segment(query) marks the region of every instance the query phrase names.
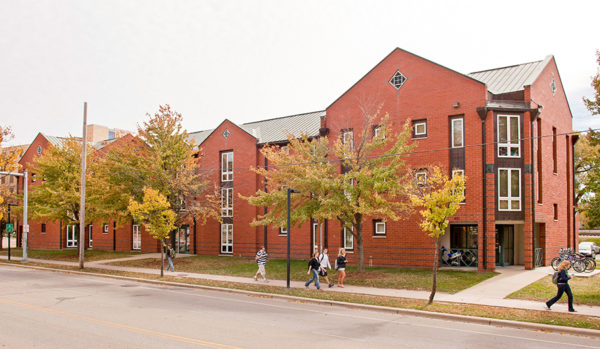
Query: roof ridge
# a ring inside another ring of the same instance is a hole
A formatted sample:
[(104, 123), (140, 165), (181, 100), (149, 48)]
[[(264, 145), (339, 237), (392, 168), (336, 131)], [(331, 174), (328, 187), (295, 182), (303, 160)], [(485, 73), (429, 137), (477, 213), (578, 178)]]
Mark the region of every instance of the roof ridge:
[(246, 125), (254, 123), (269, 121), (274, 120), (287, 118), (305, 115), (318, 113), (325, 112), (327, 111), (325, 110), (319, 110), (317, 111), (309, 112), (297, 114), (289, 115), (280, 117), (276, 117), (268, 119), (261, 120), (243, 123), (239, 125)]
[(517, 64), (506, 66), (488, 69), (473, 72), (467, 73), (469, 74), (473, 74), (486, 72), (503, 69), (512, 68), (519, 66), (536, 63), (540, 63), (544, 61), (546, 59), (541, 59), (543, 60), (539, 60), (528, 62)]

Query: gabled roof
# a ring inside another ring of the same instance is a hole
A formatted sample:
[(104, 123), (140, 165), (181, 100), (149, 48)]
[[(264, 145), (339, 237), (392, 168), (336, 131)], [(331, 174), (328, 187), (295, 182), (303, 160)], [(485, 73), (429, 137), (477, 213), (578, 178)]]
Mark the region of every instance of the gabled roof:
[[(239, 127), (256, 138), (258, 144), (280, 142), (287, 141), (287, 134), (290, 133), (297, 137), (304, 133), (311, 137), (319, 136), (319, 131), (321, 124), (321, 118), (325, 116), (325, 111), (314, 112), (294, 115), (241, 124)], [(206, 130), (189, 133), (189, 140), (193, 140), (196, 145), (202, 144), (215, 129)]]
[(529, 86), (533, 84), (553, 56), (549, 55), (543, 60), (533, 62), (498, 68), (470, 73), (469, 76), (486, 84), (489, 92), (496, 94), (500, 94), (512, 92), (523, 91), (525, 86)]

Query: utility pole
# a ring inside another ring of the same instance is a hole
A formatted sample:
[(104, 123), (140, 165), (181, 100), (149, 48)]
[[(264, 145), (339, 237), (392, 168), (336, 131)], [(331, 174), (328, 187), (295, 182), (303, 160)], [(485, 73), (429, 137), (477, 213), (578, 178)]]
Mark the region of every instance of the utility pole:
[(80, 197), (80, 207), (79, 218), (80, 222), (79, 227), (79, 237), (78, 242), (79, 246), (79, 268), (82, 269), (84, 268), (84, 255), (85, 251), (84, 247), (85, 243), (85, 218), (86, 176), (86, 148), (87, 142), (86, 135), (87, 113), (87, 102), (84, 102), (83, 130), (82, 144), (81, 167), (81, 174)]
[(288, 187), (287, 192), (287, 283), (286, 283), (288, 290), (290, 287), (290, 246), (291, 226), (290, 202), (291, 194), (294, 193), (300, 193), (300, 191), (293, 189), (289, 189)]

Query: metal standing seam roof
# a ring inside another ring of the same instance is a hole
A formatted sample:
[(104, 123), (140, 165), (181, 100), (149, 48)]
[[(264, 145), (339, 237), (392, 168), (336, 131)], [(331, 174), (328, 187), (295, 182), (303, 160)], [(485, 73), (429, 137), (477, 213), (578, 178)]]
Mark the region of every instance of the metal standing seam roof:
[[(41, 134), (48, 140), (48, 142), (54, 146), (62, 146), (63, 142), (67, 139), (69, 139), (67, 137), (63, 137), (51, 136), (45, 134)], [(115, 141), (117, 139), (109, 139), (111, 140), (107, 140), (95, 142), (88, 142), (88, 144), (96, 149), (101, 149), (107, 145)], [(75, 137), (79, 140), (81, 140), (81, 138), (79, 137)]]
[(470, 73), (469, 76), (486, 84), (488, 91), (494, 94), (500, 94), (525, 90), (524, 87), (533, 84), (546, 65), (552, 58), (551, 54), (543, 60), (527, 63), (504, 67), (476, 72)]
[[(321, 118), (325, 116), (325, 111), (314, 112), (294, 115), (253, 122), (245, 123), (238, 126), (256, 138), (258, 144), (278, 142), (286, 141), (288, 133), (297, 137), (304, 133), (311, 137), (319, 136), (319, 130), (321, 126)], [(212, 129), (189, 133), (189, 139), (194, 141), (196, 145), (200, 145), (215, 129)]]

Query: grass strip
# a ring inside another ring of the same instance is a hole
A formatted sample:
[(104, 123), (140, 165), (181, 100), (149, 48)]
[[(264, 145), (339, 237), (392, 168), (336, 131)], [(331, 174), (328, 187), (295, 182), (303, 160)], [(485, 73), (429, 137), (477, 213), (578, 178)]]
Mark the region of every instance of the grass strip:
[[(600, 318), (591, 316), (540, 311), (469, 304), (462, 304), (442, 302), (436, 302), (427, 306), (426, 301), (406, 298), (343, 293), (300, 289), (289, 289), (261, 284), (250, 284), (168, 276), (162, 277), (156, 275), (140, 273), (135, 273), (88, 268), (81, 270), (76, 267), (53, 265), (41, 263), (26, 263), (30, 265), (59, 269), (128, 277), (132, 277), (150, 280), (170, 281), (185, 284), (209, 286), (230, 289), (244, 290), (268, 294), (276, 294), (323, 300), (327, 300), (361, 304), (392, 307), (406, 309), (412, 309), (440, 313), (481, 317), (534, 323), (600, 330)], [(23, 264), (19, 262), (10, 262), (10, 264)], [(6, 260), (1, 262), (7, 264)]]
[[(62, 261), (77, 262), (79, 258), (79, 253), (78, 249), (47, 250), (28, 249), (28, 258)], [(140, 252), (102, 251), (104, 250), (85, 250), (85, 261), (88, 262), (113, 259), (122, 258), (133, 256), (140, 255)], [(22, 257), (22, 248), (11, 248), (11, 257)], [(0, 256), (7, 256), (9, 251), (5, 248), (0, 251)]]
[[(373, 287), (430, 291), (432, 281), (432, 271), (428, 269), (395, 268), (387, 267), (367, 267), (365, 272), (358, 273), (355, 266), (350, 266), (346, 268), (347, 277), (343, 283), (350, 285)], [(183, 258), (176, 258), (174, 262), (177, 271), (195, 273), (236, 276), (250, 277), (256, 273), (257, 267), (253, 258), (212, 256), (192, 256)], [(475, 285), (498, 274), (493, 272), (481, 273), (474, 271), (446, 270), (438, 270), (437, 288), (439, 292), (455, 293)], [(285, 280), (287, 273), (286, 260), (275, 259), (268, 262), (266, 268), (268, 278), (273, 279)], [(118, 266), (155, 269), (160, 269), (160, 258), (148, 258), (138, 260), (115, 262), (109, 264)], [(290, 278), (295, 281), (306, 281), (310, 278), (307, 274), (307, 261), (292, 260)], [(337, 283), (337, 274), (336, 270), (329, 270), (329, 278), (332, 283)], [(326, 282), (321, 278), (321, 282)]]
[[(573, 293), (575, 305), (580, 304), (594, 306), (600, 306), (600, 293), (597, 291), (600, 290), (600, 277), (596, 276), (589, 277), (575, 277), (570, 280), (569, 283)], [(552, 276), (547, 276), (509, 295), (507, 298), (532, 300), (544, 302), (557, 295), (557, 286), (552, 283)], [(567, 303), (567, 298), (565, 294), (558, 303)]]

